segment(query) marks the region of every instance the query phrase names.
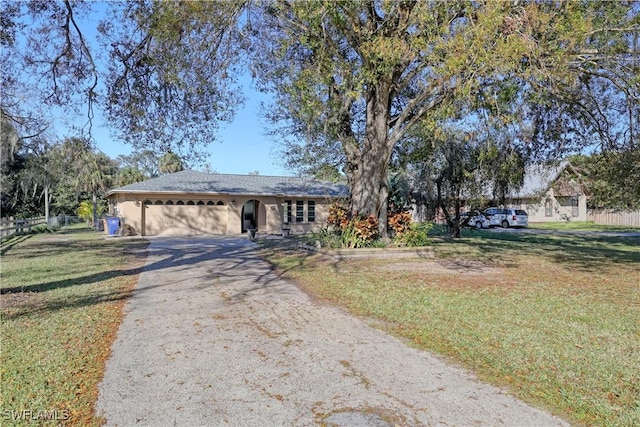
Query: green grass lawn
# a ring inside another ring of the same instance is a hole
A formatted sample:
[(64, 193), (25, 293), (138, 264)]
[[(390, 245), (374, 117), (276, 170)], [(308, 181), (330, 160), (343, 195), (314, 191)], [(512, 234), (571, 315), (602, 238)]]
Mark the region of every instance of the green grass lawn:
[(370, 318), (373, 322), (422, 349), (437, 352), (474, 371), (483, 379), (500, 386), (507, 386), (513, 394), (535, 405), (548, 409), (574, 423), (599, 426), (640, 426), (640, 245), (638, 238), (540, 235), (478, 231), (458, 240), (441, 237), (432, 239), (437, 259), (355, 260), (339, 263), (291, 249), (270, 247), (263, 254), (281, 271), (314, 295), (345, 307), (355, 314)]
[(54, 233), (20, 236), (4, 241), (0, 247), (2, 276), (0, 302), (1, 312), (0, 425), (100, 425), (100, 420), (94, 418), (93, 407), (106, 360), (122, 316), (122, 305), (136, 282), (145, 257), (146, 241), (141, 239), (104, 239), (105, 235), (83, 229), (73, 229)]
[(630, 227), (606, 225), (600, 225), (593, 222), (585, 221), (568, 221), (570, 222), (563, 221), (559, 222), (537, 223), (530, 223), (528, 228), (549, 230), (568, 231), (587, 231), (620, 232), (640, 232), (640, 227)]

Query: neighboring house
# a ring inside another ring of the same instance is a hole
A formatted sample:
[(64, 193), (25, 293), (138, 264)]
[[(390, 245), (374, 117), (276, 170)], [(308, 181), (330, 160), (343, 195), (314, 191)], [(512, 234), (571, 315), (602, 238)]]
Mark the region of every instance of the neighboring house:
[[(506, 198), (504, 206), (499, 207), (522, 209), (527, 212), (529, 222), (549, 222), (573, 220), (578, 221), (587, 221), (587, 194), (584, 188), (579, 182), (578, 175), (568, 161), (555, 166), (533, 165), (526, 167), (523, 187), (514, 191)], [(419, 222), (434, 220), (438, 223), (445, 223), (444, 215), (439, 209), (435, 212), (430, 212), (426, 204), (412, 204), (412, 216), (414, 221)], [(487, 200), (495, 199), (490, 189), (490, 185), (487, 185), (482, 199)], [(468, 210), (468, 207), (463, 207), (463, 211)]]
[(578, 221), (587, 221), (587, 195), (584, 188), (579, 182), (570, 163), (564, 162), (554, 167), (537, 165), (528, 167), (525, 172), (524, 183), (522, 188), (512, 193), (506, 201), (505, 207), (524, 209), (528, 214), (529, 222), (548, 222), (573, 220)]
[(111, 214), (120, 217), (138, 235), (187, 235), (210, 234), (237, 235), (253, 228), (262, 233), (280, 234), (284, 228), (292, 233), (304, 233), (318, 229), (326, 223), (329, 205), (336, 200), (348, 197), (349, 193), (347, 186), (319, 181), (310, 178), (215, 174), (186, 170), (113, 189), (108, 194)]

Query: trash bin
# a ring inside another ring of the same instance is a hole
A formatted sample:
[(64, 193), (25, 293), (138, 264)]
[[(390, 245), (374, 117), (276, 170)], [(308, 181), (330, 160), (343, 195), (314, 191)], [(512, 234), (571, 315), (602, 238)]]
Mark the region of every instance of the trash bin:
[(110, 217), (106, 218), (108, 230), (108, 234), (111, 235), (116, 235), (118, 231), (120, 224), (120, 219), (117, 217)]

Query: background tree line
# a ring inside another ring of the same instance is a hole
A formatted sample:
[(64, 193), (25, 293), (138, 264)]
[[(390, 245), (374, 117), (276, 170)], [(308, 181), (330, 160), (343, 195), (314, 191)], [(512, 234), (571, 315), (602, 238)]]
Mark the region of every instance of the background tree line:
[(176, 172), (183, 169), (183, 163), (176, 154), (170, 153), (160, 156), (149, 150), (129, 155), (121, 155), (115, 160), (96, 150), (87, 140), (79, 138), (68, 138), (61, 141), (51, 142), (45, 132), (33, 138), (21, 138), (11, 124), (4, 122), (0, 142), (1, 158), (1, 192), (0, 196), (2, 215), (22, 218), (63, 214), (76, 215), (83, 202), (88, 202), (92, 217), (107, 212), (107, 202), (105, 196), (109, 189), (134, 183), (166, 173)]

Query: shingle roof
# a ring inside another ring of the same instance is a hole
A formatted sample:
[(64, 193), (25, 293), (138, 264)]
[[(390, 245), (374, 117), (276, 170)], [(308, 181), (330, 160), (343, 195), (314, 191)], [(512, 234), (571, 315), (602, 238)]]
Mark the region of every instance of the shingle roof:
[(122, 193), (196, 193), (242, 195), (280, 196), (301, 197), (347, 197), (349, 193), (348, 188), (343, 185), (329, 183), (309, 178), (251, 175), (213, 174), (189, 170), (186, 170), (166, 175), (110, 190), (109, 194)]

